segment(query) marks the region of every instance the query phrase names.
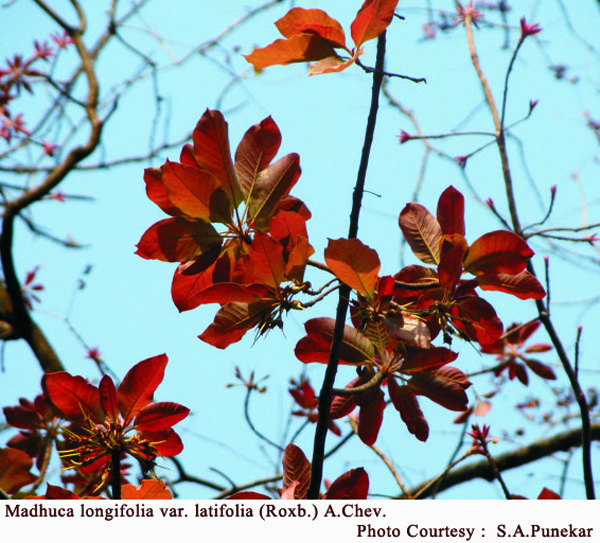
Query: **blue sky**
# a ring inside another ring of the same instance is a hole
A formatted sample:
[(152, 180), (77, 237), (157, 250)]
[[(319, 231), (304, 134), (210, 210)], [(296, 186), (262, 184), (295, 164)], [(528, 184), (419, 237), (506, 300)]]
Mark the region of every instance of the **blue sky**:
[[(192, 408), (192, 415), (179, 426), (186, 448), (181, 458), (191, 473), (228, 485), (217, 469), (238, 483), (271, 474), (279, 460), (276, 452), (257, 442), (243, 418), (243, 389), (224, 387), (234, 380), (233, 368), (238, 365), (244, 374), (269, 375), (267, 394), (254, 396), (250, 407), (257, 427), (278, 442), (286, 432), (291, 399), (287, 391), (288, 380), (306, 370), (318, 390), (324, 368), (303, 365), (293, 356), (293, 346), (303, 334), (303, 323), (310, 317), (333, 314), (334, 298), (305, 314), (291, 313), (282, 334), (277, 330), (253, 343), (252, 333), (223, 352), (202, 343), (197, 337), (212, 320), (215, 310), (211, 305), (179, 315), (169, 296), (174, 265), (142, 260), (133, 253), (144, 230), (165, 215), (144, 196), (143, 168), (179, 158), (179, 149), (172, 149), (153, 161), (70, 175), (62, 188), (64, 193), (92, 196), (95, 201), (41, 202), (33, 212), (36, 221), (60, 237), (71, 236), (87, 247), (71, 252), (20, 229), (14, 248), (20, 276), (40, 264), (39, 279), (46, 286), (35, 314), (71, 373), (99, 378), (80, 343), (64, 321), (65, 316), (90, 346), (98, 347), (109, 366), (121, 377), (137, 361), (166, 351), (171, 360), (156, 399), (177, 401)], [(104, 145), (87, 163), (146, 154), (148, 147), (189, 134), (204, 109), (219, 106), (229, 123), (232, 151), (247, 128), (271, 114), (284, 136), (280, 154), (299, 152), (303, 173), (292, 193), (303, 200), (314, 214), (307, 227), (319, 261), (328, 238), (345, 237), (369, 103), (371, 78), (355, 66), (342, 73), (308, 78), (305, 65), (268, 68), (257, 76), (241, 55), (280, 37), (273, 24), (292, 4), (284, 2), (245, 23), (205, 55), (196, 55), (182, 65), (159, 70), (160, 110), (149, 76), (123, 92), (106, 132)], [(496, 98), (500, 102), (506, 68), (519, 34), (519, 16), (539, 23), (544, 30), (524, 43), (511, 76), (507, 115), (508, 123), (527, 115), (530, 100), (540, 100), (530, 119), (514, 129), (509, 149), (522, 223), (535, 223), (545, 215), (552, 185), (558, 187), (556, 205), (547, 226), (582, 226), (599, 220), (598, 142), (585, 122), (584, 111), (598, 118), (598, 42), (594, 42), (600, 11), (594, 1), (565, 2), (575, 31), (568, 29), (560, 2), (517, 1), (509, 15), (509, 49), (503, 49), (504, 32), (483, 27), (475, 34), (480, 57)], [(458, 28), (431, 41), (422, 39), (427, 10), (401, 0), (398, 10), (407, 20), (395, 20), (388, 32), (387, 70), (427, 79), (427, 85), (392, 79), (388, 87), (393, 96), (414, 113), (424, 133), (437, 134), (458, 130), (492, 131), (493, 125), (469, 57), (464, 31)], [(416, 259), (402, 246), (397, 214), (415, 194), (424, 148), (418, 140), (399, 145), (396, 137), (402, 129), (415, 134), (411, 121), (382, 97), (358, 238), (379, 252), (383, 273), (390, 274)], [(550, 255), (553, 309), (557, 326), (571, 354), (577, 326), (582, 324), (581, 376), (585, 390), (597, 380), (595, 323), (598, 318), (598, 250), (586, 244), (561, 244), (559, 248), (534, 239), (534, 266), (541, 273), (544, 256)], [(430, 156), (417, 199), (433, 211), (440, 193), (451, 184), (466, 195), (467, 241), (502, 226), (481, 201), (491, 197), (506, 217), (506, 205), (497, 151), (492, 146), (469, 159), (464, 173), (451, 158), (469, 153), (490, 139), (483, 137), (458, 137), (430, 142), (448, 157)], [(211, 39), (259, 1), (204, 2), (153, 2), (123, 29), (123, 37), (164, 66)], [(388, 410), (377, 445), (393, 458), (410, 484), (441, 470), (460, 436), (460, 427), (451, 424), (454, 415), (424, 399), (421, 403), (431, 425), (431, 438), (423, 445), (409, 435), (396, 413)], [(31, 3), (20, 0), (1, 9), (5, 29), (0, 58), (31, 50), (33, 39), (45, 39), (58, 29)], [(513, 434), (502, 437), (502, 429), (523, 425), (528, 439), (557, 429), (531, 425), (511, 408), (521, 397), (539, 395), (551, 401), (550, 385), (533, 376), (529, 389), (510, 382), (484, 421), (499, 433), (498, 452), (514, 447)], [(39, 391), (39, 368), (26, 347), (12, 343), (4, 347), (4, 371), (0, 378), (2, 405), (13, 405), (20, 396), (31, 398)], [(372, 477), (371, 491), (384, 495), (397, 491), (378, 458), (356, 440), (325, 465), (325, 477), (333, 479), (347, 469), (363, 465)], [(140, 69), (140, 59), (115, 43), (97, 65), (104, 90)], [(557, 462), (550, 460), (508, 476), (512, 491), (530, 496), (539, 493), (541, 476), (558, 485)], [(505, 323), (533, 318), (536, 307), (505, 295), (485, 294)], [(347, 31), (360, 2), (294, 2), (301, 7), (320, 7), (339, 20)], [(460, 355), (456, 365), (467, 372), (492, 363), (467, 345), (454, 342)], [(473, 483), (444, 497), (500, 497), (499, 489), (486, 483)], [(90, 4), (90, 44), (103, 23), (107, 2)], [(212, 492), (190, 484), (179, 488), (182, 497), (210, 497)], [(304, 431), (298, 443), (310, 458), (312, 431)], [(549, 65), (567, 64), (567, 78), (557, 81)], [(69, 74), (74, 52), (67, 52), (57, 68)], [(486, 377), (473, 388), (479, 395), (494, 389)], [(364, 62), (373, 64), (375, 42), (366, 43)], [(37, 93), (22, 106), (35, 112), (42, 100)], [(453, 2), (435, 1), (435, 9), (454, 10)], [(352, 378), (352, 372), (344, 368), (338, 381), (341, 386)], [(573, 497), (581, 497), (582, 491), (576, 480), (570, 488)], [(316, 285), (326, 278), (311, 270), (309, 279)], [(571, 479), (579, 478), (579, 463), (573, 460)], [(542, 359), (561, 371), (551, 353)], [(541, 330), (534, 339), (547, 341)], [(87, 287), (76, 289), (82, 277)]]

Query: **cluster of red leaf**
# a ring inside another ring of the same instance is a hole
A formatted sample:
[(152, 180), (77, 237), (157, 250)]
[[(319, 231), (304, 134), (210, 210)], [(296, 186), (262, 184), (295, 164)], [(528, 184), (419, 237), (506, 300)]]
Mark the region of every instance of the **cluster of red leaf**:
[[(274, 65), (284, 65), (301, 62), (314, 62), (309, 68), (309, 75), (321, 74), (342, 71), (354, 63), (363, 53), (362, 44), (377, 37), (384, 32), (392, 20), (398, 0), (365, 0), (351, 25), (351, 36), (355, 47), (351, 49), (347, 46), (345, 33), (339, 22), (320, 9), (293, 8), (274, 24), (285, 39), (279, 39), (264, 48), (257, 49), (245, 57), (257, 70)], [(341, 50), (342, 54), (347, 53), (348, 57), (342, 56), (335, 49)]]
[[(301, 449), (293, 444), (289, 444), (285, 449), (282, 461), (283, 469), (283, 486), (279, 491), (280, 499), (306, 499), (311, 477), (311, 465)], [(358, 500), (367, 498), (369, 486), (369, 476), (363, 468), (357, 468), (344, 473), (332, 483), (327, 485), (327, 491), (320, 499), (347, 499)], [(241, 491), (232, 495), (227, 499), (271, 499), (267, 495), (255, 492)]]
[(166, 355), (160, 355), (142, 361), (131, 368), (117, 388), (109, 375), (105, 375), (96, 387), (82, 377), (63, 372), (47, 373), (42, 380), (43, 395), (38, 396), (33, 403), (22, 399), (19, 406), (3, 408), (7, 423), (22, 430), (6, 444), (10, 448), (0, 455), (0, 474), (7, 469), (6, 461), (21, 468), (8, 480), (9, 484), (0, 486), (6, 493), (12, 493), (37, 479), (29, 471), (35, 458), (37, 467), (42, 471), (42, 465), (48, 461), (51, 450), (55, 445), (60, 454), (64, 469), (74, 469), (76, 474), (62, 477), (64, 483), (74, 483), (76, 491), (85, 495), (95, 494), (107, 484), (112, 474), (113, 455), (118, 454), (123, 477), (128, 474), (120, 460), (127, 455), (134, 457), (146, 471), (151, 470), (157, 456), (175, 456), (183, 450), (181, 439), (171, 427), (188, 415), (189, 409), (173, 402), (153, 402), (154, 392), (162, 380), (167, 362)]
[(144, 258), (180, 263), (175, 274), (172, 287), (173, 300), (180, 311), (186, 311), (206, 303), (217, 303), (221, 306), (212, 324), (199, 338), (216, 347), (223, 348), (239, 340), (250, 328), (257, 327), (259, 334), (282, 324), (281, 314), (302, 305), (293, 297), (309, 287), (303, 283), (304, 268), (312, 252), (305, 225), (311, 214), (303, 203), (288, 194), (301, 174), (298, 154), (290, 153), (271, 164), (281, 145), (281, 133), (270, 116), (246, 132), (237, 148), (234, 162), (230, 154), (227, 124), (219, 111), (207, 110), (199, 121), (193, 133), (193, 145), (184, 146), (178, 163), (168, 161), (160, 168), (146, 169), (144, 178), (148, 197), (171, 217), (154, 224), (143, 235), (138, 245), (137, 254)]
[[(413, 265), (405, 267), (393, 276), (379, 277), (380, 262), (376, 252), (355, 239), (330, 240), (325, 253), (326, 262), (332, 273), (357, 293), (351, 312), (353, 326), (345, 325), (339, 363), (356, 366), (358, 374), (334, 400), (331, 415), (334, 419), (347, 415), (358, 407), (358, 434), (365, 443), (373, 444), (377, 437), (386, 405), (382, 385), (386, 385), (393, 407), (399, 412), (409, 431), (422, 441), (427, 440), (429, 429), (416, 397), (424, 396), (450, 410), (465, 411), (468, 401), (465, 391), (470, 384), (463, 372), (446, 364), (457, 358), (457, 354), (445, 347), (435, 347), (431, 343), (441, 332), (447, 344), (454, 335), (492, 349), (503, 335), (503, 326), (493, 307), (476, 293), (475, 289), (504, 291), (522, 299), (543, 297), (546, 293), (535, 277), (525, 269), (533, 253), (523, 239), (508, 230), (486, 233), (469, 246), (465, 239), (464, 196), (451, 186), (440, 196), (436, 219), (421, 204), (409, 203), (400, 214), (399, 225), (414, 254), (425, 263), (434, 264), (436, 268)], [(295, 351), (300, 361), (328, 363), (335, 322), (329, 318), (315, 318), (305, 324), (307, 335), (298, 342)], [(463, 278), (464, 273), (474, 275), (471, 279)]]

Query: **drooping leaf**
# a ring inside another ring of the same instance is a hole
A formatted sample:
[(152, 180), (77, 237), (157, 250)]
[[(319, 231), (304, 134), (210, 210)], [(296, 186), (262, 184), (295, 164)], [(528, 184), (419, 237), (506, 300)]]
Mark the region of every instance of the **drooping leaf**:
[(464, 208), (464, 196), (451, 185), (440, 196), (437, 209), (437, 219), (441, 227), (442, 233), (444, 235), (458, 234), (465, 237)]
[(250, 55), (244, 55), (247, 61), (253, 65), (256, 69), (261, 69), (275, 65), (285, 65), (300, 62), (309, 62), (316, 61), (336, 55), (333, 43), (314, 34), (305, 33), (292, 36), (286, 39), (278, 39), (265, 47), (256, 49)]
[(352, 65), (362, 53), (363, 49), (359, 49), (352, 57), (345, 59), (336, 55), (325, 58), (313, 63), (309, 67), (309, 76), (319, 75), (327, 73), (333, 73), (342, 71)]
[(551, 367), (536, 360), (532, 359), (526, 359), (525, 363), (535, 374), (544, 379), (549, 380), (554, 380), (557, 378), (556, 375)]
[(23, 451), (11, 448), (0, 448), (0, 487), (6, 494), (13, 494), (23, 487), (36, 481), (37, 477), (30, 471), (33, 465), (33, 460)]
[(372, 391), (372, 397), (368, 403), (358, 403), (361, 401), (357, 398), (357, 403), (360, 407), (358, 418), (358, 426), (357, 431), (358, 435), (363, 442), (369, 446), (374, 444), (376, 440), (382, 423), (384, 410), (386, 406), (384, 398), (384, 394), (382, 390), (378, 388)]
[(281, 199), (287, 195), (298, 179), (301, 173), (299, 162), (299, 156), (295, 153), (290, 153), (260, 172), (254, 180), (254, 184), (246, 191), (249, 195), (247, 203), (249, 214), (259, 228), (267, 226), (277, 210)]
[(330, 42), (336, 47), (342, 48), (346, 47), (344, 32), (339, 22), (331, 17), (325, 12), (319, 9), (305, 9), (296, 7), (291, 9), (288, 13), (278, 20), (275, 24), (282, 35), (287, 38), (300, 34), (308, 33), (317, 35)]
[[(330, 413), (331, 419), (338, 419), (344, 417), (353, 411), (357, 405), (354, 396), (350, 395), (346, 396), (336, 396), (333, 397)], [(368, 382), (373, 376), (366, 373), (362, 375), (360, 375), (349, 382), (344, 388), (347, 389), (352, 389)]]
[(228, 135), (228, 125), (220, 111), (207, 109), (198, 122), (192, 135), (193, 141), (192, 157), (199, 168), (207, 171), (218, 178), (222, 188), (228, 196), (234, 209), (243, 201), (243, 192), (235, 171), (231, 157)]
[(345, 499), (362, 500), (367, 499), (369, 486), (369, 478), (364, 468), (356, 468), (344, 473), (332, 483), (324, 497), (326, 499), (332, 500)]
[(293, 444), (288, 444), (285, 449), (282, 462), (283, 464), (283, 485), (284, 489), (292, 485), (293, 482), (298, 482), (294, 494), (296, 499), (301, 499), (305, 498), (310, 483), (311, 471), (311, 465), (310, 463), (300, 448)]
[(393, 377), (388, 380), (388, 389), (392, 403), (406, 425), (409, 432), (414, 435), (421, 441), (425, 442), (429, 434), (429, 427), (416, 397), (407, 385), (398, 386), (396, 381)]
[(169, 500), (173, 498), (171, 492), (167, 487), (165, 483), (156, 479), (143, 479), (138, 487), (131, 484), (126, 484), (121, 487), (121, 499), (128, 500), (143, 500), (154, 499)]
[(158, 456), (164, 457), (177, 456), (183, 449), (183, 444), (178, 434), (170, 428), (164, 430), (155, 432), (147, 431), (142, 432), (139, 434), (142, 439), (150, 441), (153, 445)]
[(510, 231), (504, 230), (499, 230), (484, 234), (472, 243), (463, 262), (465, 270), (475, 275), (491, 273), (496, 274), (507, 274), (514, 275), (520, 273), (525, 269), (528, 260), (534, 254), (523, 238)]
[(373, 298), (380, 268), (380, 261), (376, 251), (370, 248), (357, 239), (345, 239), (341, 238), (336, 240), (329, 239), (328, 245), (325, 251), (325, 259), (329, 268), (338, 279), (361, 294), (369, 298)]
[(404, 208), (399, 217), (399, 225), (407, 242), (415, 255), (418, 258), (423, 262), (429, 264), (438, 265), (440, 261), (440, 246), (442, 234), (441, 228), (438, 222), (425, 207), (417, 203), (409, 203)]
[(477, 281), (482, 290), (498, 291), (511, 294), (522, 300), (531, 299), (543, 299), (546, 295), (546, 291), (535, 276), (526, 270), (516, 274), (496, 273), (486, 273), (477, 276)]
[(463, 236), (459, 234), (444, 235), (442, 239), (440, 261), (438, 268), (438, 273), (440, 285), (448, 291), (452, 291), (460, 279), (463, 269), (463, 257), (468, 248), (467, 244)]
[(182, 217), (162, 219), (146, 230), (137, 246), (136, 254), (145, 259), (154, 259), (169, 262), (184, 262), (194, 260), (222, 242), (221, 237), (210, 223), (199, 221), (189, 221)]
[(392, 20), (398, 0), (366, 0), (359, 10), (351, 26), (351, 36), (357, 48), (367, 41), (377, 37), (386, 30)]
[(124, 419), (124, 426), (134, 419), (141, 409), (152, 402), (154, 393), (156, 389), (163, 379), (165, 369), (168, 359), (164, 353), (144, 360), (138, 363), (129, 370), (122, 381), (117, 390), (117, 394), (120, 412)]
[(101, 407), (99, 389), (80, 376), (75, 376), (63, 371), (51, 373), (46, 373), (42, 379), (42, 386), (48, 398), (57, 409), (69, 420), (80, 422), (87, 416), (96, 423), (103, 423), (106, 415)]
[(271, 220), (269, 226), (269, 232), (272, 238), (278, 240), (284, 249), (285, 277), (289, 280), (293, 280), (302, 283), (307, 262), (309, 258), (315, 251), (308, 241), (308, 235), (306, 229), (306, 219), (299, 212), (293, 211), (279, 210)]
[(503, 333), (503, 325), (500, 319), (498, 318), (494, 309), (489, 303), (481, 298), (474, 296), (469, 296), (459, 300), (456, 305), (453, 306), (451, 312), (455, 318), (451, 321), (457, 329), (462, 331), (472, 340), (476, 341), (481, 345), (492, 343), (499, 339)]
[(134, 427), (141, 431), (160, 431), (171, 427), (183, 419), (189, 414), (190, 410), (182, 405), (172, 402), (157, 402), (144, 406), (138, 413), (134, 421)]
[(422, 395), (450, 410), (457, 411), (463, 411), (467, 409), (468, 405), (468, 398), (465, 391), (471, 384), (463, 373), (455, 367), (449, 366), (444, 366), (434, 371), (428, 372), (418, 372), (409, 380), (408, 385), (413, 393), (418, 395)]

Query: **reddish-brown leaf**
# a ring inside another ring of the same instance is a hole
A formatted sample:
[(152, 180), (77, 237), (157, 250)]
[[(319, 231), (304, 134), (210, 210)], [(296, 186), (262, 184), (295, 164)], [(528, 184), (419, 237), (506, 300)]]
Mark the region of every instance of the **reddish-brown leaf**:
[(296, 35), (286, 39), (278, 39), (265, 47), (256, 49), (251, 54), (243, 56), (257, 69), (261, 69), (275, 65), (285, 65), (298, 62), (316, 61), (336, 55), (333, 43), (314, 34), (305, 33)]
[(144, 360), (138, 363), (129, 370), (122, 381), (117, 390), (117, 394), (120, 411), (124, 419), (124, 426), (127, 426), (136, 416), (142, 408), (152, 402), (154, 393), (156, 389), (163, 379), (165, 369), (168, 359), (164, 353)]
[(550, 380), (554, 380), (557, 378), (556, 375), (551, 367), (536, 360), (532, 359), (525, 359), (524, 362), (535, 374), (544, 379)]
[(311, 471), (311, 465), (300, 448), (293, 444), (288, 444), (285, 449), (282, 462), (283, 464), (283, 489), (290, 487), (295, 481), (298, 482), (294, 494), (296, 499), (301, 499), (305, 498), (310, 483)]
[(266, 301), (260, 301), (250, 303), (244, 302), (233, 302), (223, 305), (216, 314), (213, 323), (198, 337), (203, 341), (217, 348), (224, 349), (230, 345), (240, 340), (245, 334), (250, 329), (261, 322), (262, 318), (272, 309), (277, 302), (276, 300)]
[(355, 468), (343, 474), (332, 483), (323, 499), (345, 499), (362, 500), (367, 499), (369, 486), (369, 476), (363, 468)]
[[(328, 363), (329, 356), (335, 323), (335, 319), (323, 317), (311, 319), (305, 323), (307, 335), (298, 342), (295, 349), (295, 353), (298, 359), (306, 363), (315, 362)], [(340, 364), (360, 364), (372, 359), (373, 353), (373, 346), (365, 336), (352, 327), (345, 325), (343, 335), (343, 339), (340, 349)]]
[(146, 186), (146, 193), (149, 199), (159, 206), (163, 211), (169, 215), (176, 216), (182, 213), (171, 201), (162, 179), (162, 168), (148, 168), (144, 170), (144, 179)]
[(261, 231), (256, 231), (249, 253), (245, 254), (241, 259), (234, 274), (234, 280), (242, 284), (257, 283), (264, 285), (276, 290), (282, 283), (286, 281), (285, 272), (285, 264), (283, 258), (283, 246), (277, 241), (267, 234)]
[(351, 26), (351, 36), (357, 48), (367, 41), (377, 37), (384, 32), (392, 20), (393, 16), (398, 0), (366, 0), (358, 12)]
[(464, 261), (465, 270), (475, 275), (491, 273), (496, 274), (507, 274), (514, 275), (519, 273), (525, 269), (528, 260), (534, 254), (523, 238), (510, 231), (504, 230), (499, 230), (484, 234), (480, 237), (470, 246)]
[(319, 9), (313, 9), (293, 8), (285, 15), (275, 23), (279, 31), (284, 37), (289, 38), (296, 35), (305, 33), (318, 35), (325, 40), (330, 41), (335, 47), (346, 48), (345, 35), (343, 30), (339, 22), (331, 17), (325, 12)]
[(376, 251), (370, 248), (357, 239), (345, 239), (341, 238), (336, 240), (329, 239), (328, 245), (325, 251), (325, 259), (329, 268), (338, 279), (361, 294), (369, 298), (373, 298), (380, 268), (380, 261)]
[(116, 388), (112, 379), (108, 375), (104, 375), (99, 384), (99, 391), (100, 403), (106, 415), (107, 419), (111, 422), (117, 422), (119, 418), (119, 412), (117, 394)]
[(221, 186), (228, 196), (234, 209), (243, 201), (243, 192), (234, 168), (230, 152), (228, 134), (228, 125), (220, 111), (207, 109), (198, 122), (193, 133), (193, 144), (192, 157), (199, 168), (207, 171), (219, 179)]
[(141, 500), (154, 499), (169, 500), (174, 498), (164, 482), (154, 479), (143, 479), (138, 487), (131, 484), (126, 484), (121, 487), (121, 498), (125, 500)]
[(408, 385), (399, 386), (393, 377), (388, 380), (388, 389), (390, 397), (395, 408), (399, 413), (409, 432), (423, 442), (427, 440), (429, 433), (429, 427), (427, 422), (419, 405), (418, 400)]
[(468, 399), (465, 391), (471, 384), (463, 373), (455, 367), (445, 366), (431, 372), (420, 372), (415, 374), (408, 383), (408, 385), (414, 394), (422, 395), (450, 410), (459, 411), (463, 411), (467, 409), (468, 405)]
[(74, 421), (81, 421), (85, 417), (89, 417), (96, 423), (104, 423), (105, 415), (100, 403), (99, 389), (80, 376), (73, 376), (66, 372), (61, 371), (43, 375), (42, 384), (43, 388), (49, 400), (68, 419)]
[(415, 255), (418, 258), (423, 262), (429, 264), (438, 265), (440, 261), (440, 248), (442, 233), (440, 225), (433, 215), (423, 206), (417, 203), (408, 203), (402, 211), (399, 217), (399, 225), (407, 242)]
[(75, 493), (67, 489), (53, 485), (47, 484), (47, 488), (44, 497), (47, 500), (67, 500), (72, 499), (74, 500), (81, 499), (81, 497)]
[(247, 191), (247, 204), (249, 215), (253, 220), (258, 228), (267, 227), (271, 219), (277, 211), (282, 198), (286, 197), (297, 181), (301, 173), (299, 162), (299, 156), (295, 153), (290, 153), (257, 174), (252, 185)]
[(161, 169), (162, 173), (161, 181), (165, 188), (170, 202), (183, 214), (193, 219), (200, 219), (210, 222), (230, 223), (231, 219), (231, 212), (229, 199), (221, 186), (220, 180), (209, 172), (195, 167), (167, 160)]
[(458, 234), (465, 237), (464, 208), (464, 196), (451, 185), (440, 196), (437, 209), (437, 219), (441, 227), (442, 233), (444, 235)]
[(269, 227), (269, 232), (272, 238), (280, 242), (284, 249), (285, 277), (289, 280), (294, 280), (302, 284), (305, 269), (308, 259), (315, 251), (308, 241), (308, 235), (306, 229), (306, 220), (299, 212), (291, 211), (279, 210), (270, 222)]
[[(350, 395), (346, 396), (334, 396), (332, 402), (330, 413), (330, 417), (333, 419), (339, 419), (351, 413), (357, 405), (354, 396)], [(367, 374), (363, 374), (355, 378), (344, 387), (346, 389), (351, 389), (366, 383), (370, 380), (372, 376)]]
[(469, 296), (459, 300), (452, 308), (452, 314), (455, 318), (452, 321), (453, 325), (459, 330), (463, 331), (468, 337), (482, 345), (493, 343), (501, 337), (503, 333), (503, 325), (500, 319), (498, 318), (494, 309), (489, 303), (481, 298), (474, 296)]
[(30, 471), (33, 465), (33, 460), (25, 452), (12, 448), (0, 448), (0, 487), (6, 494), (13, 494), (23, 487), (34, 482), (38, 478)]
[(189, 414), (190, 410), (182, 405), (172, 402), (156, 402), (143, 407), (138, 413), (134, 421), (134, 427), (141, 431), (160, 431), (171, 427), (183, 419)]
[(482, 290), (500, 291), (511, 294), (522, 300), (531, 299), (543, 299), (546, 294), (545, 290), (536, 277), (526, 270), (520, 271), (520, 273), (513, 275), (502, 273), (487, 273), (477, 276), (477, 281)]
[(360, 405), (357, 433), (361, 440), (366, 444), (370, 446), (374, 444), (377, 438), (383, 419), (383, 415), (386, 405), (384, 398), (384, 392), (380, 389), (376, 389), (373, 394), (373, 399), (367, 403)]
[(181, 217), (162, 219), (150, 227), (143, 235), (137, 246), (136, 254), (145, 259), (154, 259), (169, 262), (184, 262), (194, 260), (212, 248), (221, 244), (222, 240), (212, 224), (201, 221), (189, 221)]
[(210, 286), (196, 295), (195, 299), (199, 304), (212, 303), (218, 303), (222, 305), (233, 302), (248, 302), (259, 301), (268, 298), (272, 301), (273, 295), (273, 291), (264, 285), (259, 284), (242, 285), (238, 283), (226, 282)]
[(440, 367), (455, 360), (458, 356), (458, 354), (444, 347), (433, 347), (429, 349), (412, 350), (408, 352), (400, 369), (401, 373), (411, 373)]
[(468, 246), (463, 236), (459, 234), (449, 234), (442, 237), (440, 262), (438, 266), (438, 273), (440, 285), (448, 291), (452, 291), (460, 279), (463, 269), (463, 257), (468, 248)]

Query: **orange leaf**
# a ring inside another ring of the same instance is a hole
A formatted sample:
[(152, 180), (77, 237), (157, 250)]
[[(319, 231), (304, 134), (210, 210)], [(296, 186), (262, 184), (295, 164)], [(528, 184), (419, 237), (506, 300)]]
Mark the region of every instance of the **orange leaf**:
[(279, 39), (263, 48), (256, 49), (250, 54), (245, 56), (246, 60), (252, 64), (256, 69), (260, 69), (274, 65), (285, 65), (298, 62), (306, 62), (317, 61), (328, 57), (335, 56), (334, 44), (314, 34), (305, 33), (296, 35), (286, 39)]
[(398, 2), (398, 0), (366, 0), (358, 12), (351, 26), (351, 34), (354, 42), (357, 48), (367, 41), (377, 37), (384, 32), (391, 22)]
[(475, 275), (486, 273), (505, 274), (517, 274), (524, 270), (527, 264), (527, 260), (534, 254), (523, 238), (510, 231), (504, 230), (499, 230), (484, 234), (480, 237), (470, 246), (464, 261), (465, 270)]
[(20, 450), (11, 448), (0, 448), (0, 487), (6, 494), (12, 494), (18, 491), (22, 487), (32, 483), (37, 479), (35, 475), (30, 472), (33, 465), (33, 460), (24, 452)]
[(343, 30), (339, 22), (331, 17), (325, 12), (319, 9), (313, 9), (293, 8), (285, 15), (275, 23), (275, 24), (282, 35), (287, 38), (304, 33), (314, 34), (332, 43), (335, 47), (346, 48), (345, 35)]
[(380, 261), (376, 251), (370, 248), (357, 239), (341, 239), (335, 240), (329, 239), (328, 245), (325, 251), (325, 259), (329, 268), (339, 280), (366, 297), (373, 298), (380, 268)]
[(134, 500), (151, 499), (163, 499), (167, 500), (172, 499), (172, 494), (165, 484), (161, 481), (153, 479), (145, 479), (141, 481), (141, 485), (137, 487), (131, 484), (126, 484), (121, 487), (121, 495), (122, 499)]
[(320, 60), (314, 63), (309, 66), (309, 76), (338, 72), (342, 71), (352, 65), (362, 53), (363, 49), (359, 49), (351, 58), (347, 59), (334, 55)]

